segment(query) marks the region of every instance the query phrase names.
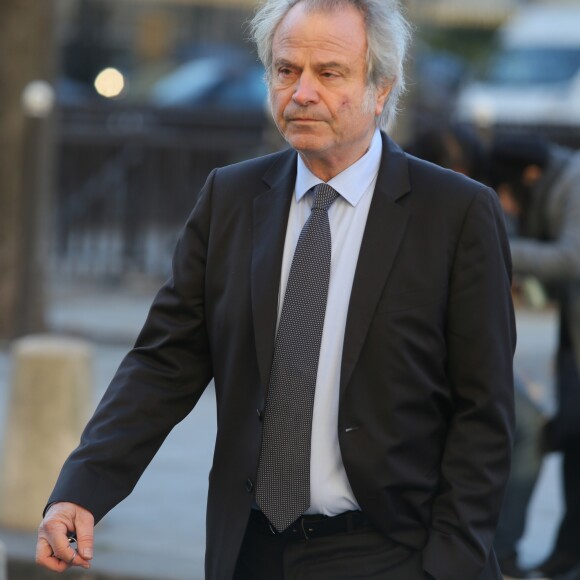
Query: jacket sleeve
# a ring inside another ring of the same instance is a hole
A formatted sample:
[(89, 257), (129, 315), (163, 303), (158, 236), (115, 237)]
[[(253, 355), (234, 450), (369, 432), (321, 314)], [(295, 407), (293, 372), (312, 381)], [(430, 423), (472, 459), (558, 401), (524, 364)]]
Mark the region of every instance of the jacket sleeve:
[(174, 255), (172, 276), (157, 294), (136, 344), (123, 361), (82, 435), (80, 444), (65, 462), (48, 503), (67, 501), (76, 503), (91, 511), (97, 521), (129, 494), (172, 428), (186, 416), (197, 402), (213, 375), (212, 362), (206, 330), (204, 287), (205, 258), (210, 224), (212, 172), (180, 237)]
[(554, 225), (559, 234), (554, 239), (545, 241), (533, 239), (517, 238), (511, 241), (511, 245), (514, 274), (534, 276), (545, 282), (558, 282), (580, 278), (580, 154), (576, 154), (570, 162), (571, 166), (548, 194), (551, 198), (548, 203), (549, 211), (540, 218), (544, 220), (554, 220)]
[(439, 580), (476, 580), (481, 576), (489, 557), (509, 472), (514, 415), (513, 402), (513, 357), (516, 335), (511, 293), (511, 267), (509, 249), (503, 218), (496, 196), (491, 190), (482, 187), (475, 195), (465, 215), (452, 266), (447, 323), (448, 375), (453, 397), (454, 408), (442, 457), (440, 488), (434, 503), (429, 539), (423, 553), (425, 570)]

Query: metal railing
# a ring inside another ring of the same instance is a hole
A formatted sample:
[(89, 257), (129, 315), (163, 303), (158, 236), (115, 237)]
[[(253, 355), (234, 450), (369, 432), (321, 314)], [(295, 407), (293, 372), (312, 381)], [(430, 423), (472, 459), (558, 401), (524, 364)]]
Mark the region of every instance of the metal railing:
[(212, 168), (257, 155), (265, 151), (265, 136), (269, 127), (264, 114), (211, 111), (98, 108), (62, 109), (58, 121), (58, 147), (57, 190), (53, 206), (53, 230), (51, 254), (51, 270), (54, 274), (117, 278), (133, 272), (163, 277), (169, 271), (171, 254), (179, 231), (193, 207), (197, 194)]

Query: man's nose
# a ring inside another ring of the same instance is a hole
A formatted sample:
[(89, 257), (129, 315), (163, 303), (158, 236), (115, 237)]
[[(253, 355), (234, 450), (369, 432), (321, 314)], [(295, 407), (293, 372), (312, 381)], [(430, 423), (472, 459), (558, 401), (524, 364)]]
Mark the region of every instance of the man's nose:
[(301, 106), (305, 106), (317, 102), (319, 97), (317, 92), (315, 80), (307, 73), (303, 72), (297, 82), (292, 98), (295, 103)]

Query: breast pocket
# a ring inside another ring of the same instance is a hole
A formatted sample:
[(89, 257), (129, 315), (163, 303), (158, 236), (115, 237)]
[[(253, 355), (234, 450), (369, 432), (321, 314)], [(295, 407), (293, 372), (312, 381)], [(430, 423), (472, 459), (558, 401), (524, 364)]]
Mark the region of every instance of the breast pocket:
[(380, 313), (395, 312), (420, 308), (445, 299), (447, 298), (448, 286), (443, 284), (443, 286), (432, 288), (423, 288), (419, 290), (412, 290), (408, 292), (386, 292), (383, 296), (378, 305), (377, 312)]

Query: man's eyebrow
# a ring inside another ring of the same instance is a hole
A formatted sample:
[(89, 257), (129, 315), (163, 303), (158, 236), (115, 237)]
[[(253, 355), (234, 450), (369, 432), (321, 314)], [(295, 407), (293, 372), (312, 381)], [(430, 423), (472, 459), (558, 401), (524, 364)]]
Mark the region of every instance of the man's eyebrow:
[[(350, 71), (350, 67), (346, 63), (342, 63), (337, 61), (329, 61), (327, 62), (322, 62), (315, 65), (315, 69), (319, 70), (332, 69), (341, 71), (346, 72)], [(277, 58), (273, 63), (274, 68), (283, 67), (296, 68), (296, 65), (290, 61), (284, 58)]]
[(342, 63), (337, 61), (331, 61), (327, 62), (318, 63), (316, 66), (317, 69), (334, 69), (344, 71), (349, 71), (350, 67), (346, 63)]
[(284, 66), (289, 67), (293, 67), (294, 65), (289, 61), (283, 58), (278, 58), (274, 61), (273, 66), (276, 67)]

